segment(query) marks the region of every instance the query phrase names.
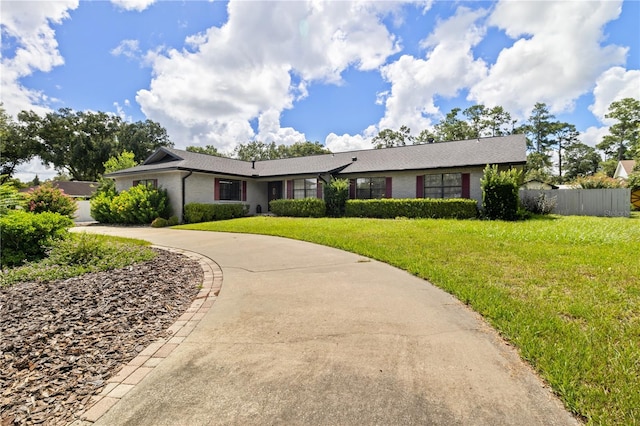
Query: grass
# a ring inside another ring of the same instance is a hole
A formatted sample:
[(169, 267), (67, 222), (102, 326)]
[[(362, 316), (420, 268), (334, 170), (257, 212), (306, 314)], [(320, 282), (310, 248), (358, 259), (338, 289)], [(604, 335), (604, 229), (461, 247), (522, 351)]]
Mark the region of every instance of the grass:
[(518, 348), (522, 357), (529, 362), (549, 384), (570, 410), (590, 424), (623, 425), (640, 424), (640, 214), (634, 213), (631, 218), (559, 217), (542, 217), (522, 222), (434, 220), (308, 219), (257, 217), (182, 226), (182, 229), (268, 234), (313, 242), (361, 254), (401, 268), (427, 280), (453, 294), (485, 317), (504, 337)]
[(64, 279), (81, 275), (88, 272), (104, 271), (128, 266), (134, 263), (152, 259), (156, 254), (146, 246), (150, 245), (146, 241), (125, 238), (83, 233), (71, 233), (62, 241), (57, 242), (45, 259), (35, 262), (28, 263), (19, 267), (3, 269), (0, 278), (0, 286), (7, 286), (24, 281), (33, 281), (44, 282), (59, 279)]

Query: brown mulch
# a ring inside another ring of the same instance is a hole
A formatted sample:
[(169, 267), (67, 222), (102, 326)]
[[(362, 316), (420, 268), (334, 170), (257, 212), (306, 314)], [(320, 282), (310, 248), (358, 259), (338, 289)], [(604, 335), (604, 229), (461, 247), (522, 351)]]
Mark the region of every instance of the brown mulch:
[(198, 262), (179, 254), (156, 249), (158, 255), (153, 260), (122, 269), (84, 275), (80, 277), (43, 283), (23, 282), (8, 288), (0, 288), (0, 422), (1, 426), (40, 424), (57, 425), (71, 423), (79, 413), (86, 409), (91, 396), (100, 391), (108, 379), (152, 342), (168, 335), (166, 330), (188, 308), (198, 292), (203, 279), (203, 272)]

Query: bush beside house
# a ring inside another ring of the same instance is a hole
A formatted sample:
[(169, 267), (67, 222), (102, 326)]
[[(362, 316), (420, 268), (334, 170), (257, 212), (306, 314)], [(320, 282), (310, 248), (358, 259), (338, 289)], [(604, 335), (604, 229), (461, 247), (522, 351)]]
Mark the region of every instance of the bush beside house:
[(184, 219), (186, 223), (195, 223), (229, 219), (241, 217), (245, 215), (245, 206), (240, 203), (217, 204), (195, 203), (190, 203), (185, 205), (184, 210)]
[(169, 218), (170, 214), (170, 208), (169, 199), (166, 191), (162, 189), (156, 189), (150, 186), (144, 185), (136, 185), (125, 191), (117, 193), (111, 188), (98, 192), (91, 201), (91, 216), (99, 222), (104, 223), (129, 224), (149, 224), (158, 217)]
[(427, 199), (384, 199), (362, 200), (348, 200), (346, 203), (346, 216), (351, 217), (394, 218), (400, 217), (411, 218), (444, 218), (467, 219), (476, 218), (478, 213), (476, 201), (467, 199)]
[(483, 215), (487, 218), (493, 220), (517, 220), (519, 217), (519, 191), (521, 176), (521, 171), (514, 169), (499, 172), (498, 165), (488, 166), (484, 169), (484, 174), (481, 180), (482, 195)]
[(326, 215), (326, 205), (324, 200), (316, 198), (306, 198), (302, 199), (280, 199), (271, 201), (270, 204), (271, 211), (278, 216), (301, 217), (322, 217)]

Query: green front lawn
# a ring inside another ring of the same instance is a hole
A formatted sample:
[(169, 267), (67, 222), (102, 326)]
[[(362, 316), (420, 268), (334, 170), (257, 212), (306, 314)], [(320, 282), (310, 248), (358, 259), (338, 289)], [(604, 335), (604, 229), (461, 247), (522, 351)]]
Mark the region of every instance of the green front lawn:
[(480, 313), (509, 341), (519, 348), (522, 357), (530, 362), (561, 398), (569, 409), (592, 424), (640, 424), (640, 218), (636, 214), (632, 218), (546, 217), (522, 222), (435, 220), (309, 219), (258, 217), (180, 226), (183, 229), (268, 234), (319, 243), (364, 255), (399, 267), (427, 280), (451, 293)]

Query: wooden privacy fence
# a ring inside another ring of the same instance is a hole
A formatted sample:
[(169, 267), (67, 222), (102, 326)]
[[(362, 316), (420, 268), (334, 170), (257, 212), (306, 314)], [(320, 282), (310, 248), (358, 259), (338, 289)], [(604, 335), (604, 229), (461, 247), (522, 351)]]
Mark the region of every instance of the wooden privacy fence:
[(542, 193), (548, 199), (556, 198), (556, 206), (551, 213), (562, 215), (604, 216), (615, 217), (630, 217), (630, 189), (624, 188), (622, 189), (564, 189), (542, 190), (520, 190), (520, 195), (521, 199), (527, 197), (537, 198)]

